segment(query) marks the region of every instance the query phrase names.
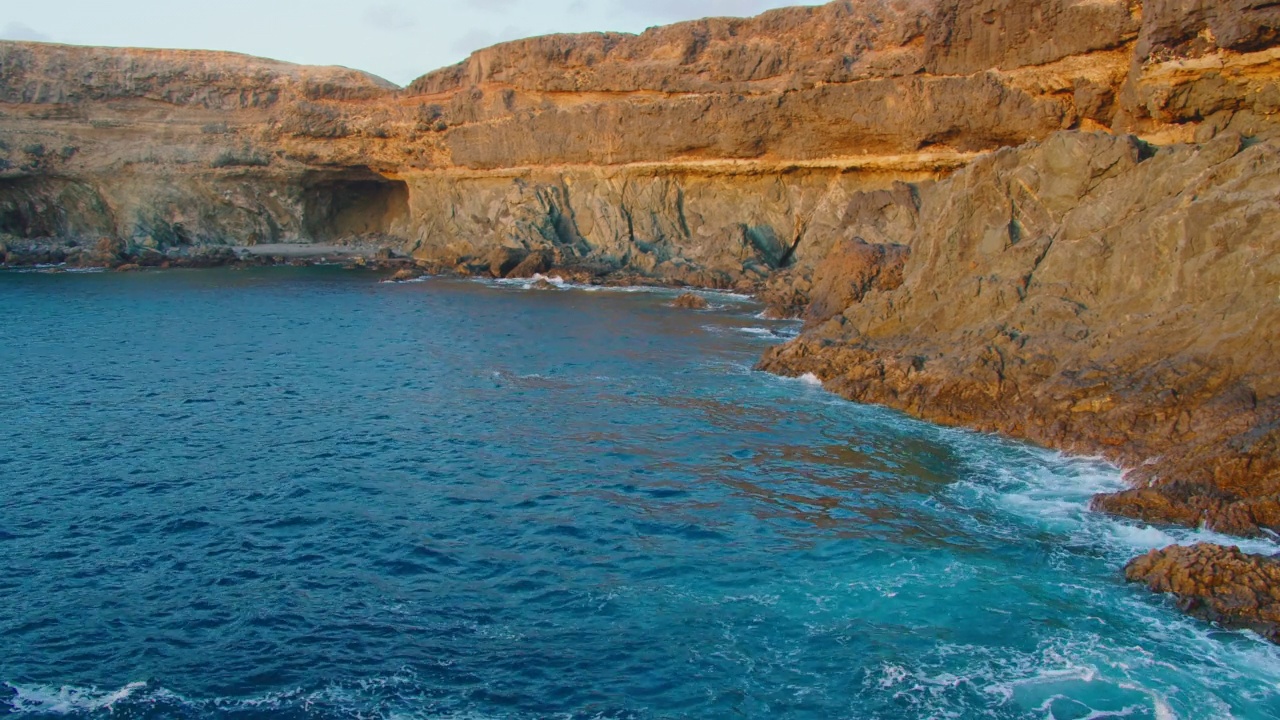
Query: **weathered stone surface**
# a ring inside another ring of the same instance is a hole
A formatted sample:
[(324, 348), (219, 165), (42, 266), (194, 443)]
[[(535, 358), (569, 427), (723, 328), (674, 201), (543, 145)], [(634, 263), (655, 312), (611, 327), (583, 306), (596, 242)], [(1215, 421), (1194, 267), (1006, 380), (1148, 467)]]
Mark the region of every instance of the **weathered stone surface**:
[(506, 277), (517, 278), (530, 278), (548, 272), (553, 266), (554, 260), (552, 254), (544, 251), (529, 252), (517, 266), (508, 273)]
[(391, 282), (405, 282), (417, 279), (424, 276), (424, 271), (417, 268), (404, 268), (395, 272), (391, 278)]
[(0, 103), (74, 106), (91, 102), (142, 99), (173, 105), (225, 110), (269, 107), (288, 100), (366, 100), (387, 97), (397, 86), (369, 74), (344, 68), (323, 68), (303, 66), (230, 53), (214, 52), (102, 48), (30, 43), (0, 42)]
[(1038, 146), (1001, 151), (922, 191), (900, 288), (849, 296), (849, 305), (792, 343), (769, 352), (762, 367), (789, 374), (816, 373), (830, 388), (853, 399), (890, 405), (936, 421), (1001, 431), (1057, 447), (1107, 455), (1130, 468), (1134, 481), (1151, 487), (1114, 499), (1099, 499), (1100, 508), (1152, 520), (1198, 524), (1247, 535), (1280, 528), (1273, 504), (1280, 489), (1280, 379), (1274, 374), (1272, 342), (1280, 333), (1276, 224), (1280, 221), (1280, 145), (1275, 140), (1248, 146), (1237, 137), (1222, 137), (1205, 146), (1157, 149), (1125, 136), (1061, 134)]
[(1066, 0), (1043, 0), (1031, 8), (1021, 0), (945, 0), (938, 3), (928, 34), (925, 67), (934, 74), (968, 74), (994, 68), (1009, 69), (1031, 65), (1042, 65), (1075, 55), (1121, 47), (1137, 38), (1143, 5), (1137, 0), (1097, 0), (1089, 2)]
[(707, 300), (699, 295), (692, 293), (684, 293), (672, 301), (671, 305), (676, 308), (696, 310), (704, 310), (710, 307)]
[(1197, 617), (1226, 627), (1251, 629), (1275, 642), (1280, 642), (1280, 558), (1244, 554), (1237, 548), (1198, 543), (1191, 547), (1173, 546), (1136, 558), (1125, 569), (1126, 578), (1131, 582), (1145, 583), (1153, 592), (1172, 594), (1183, 611)]
[(903, 268), (909, 254), (906, 246), (871, 244), (858, 237), (837, 243), (815, 270), (805, 318), (810, 325), (824, 322), (862, 300), (871, 290), (892, 291), (903, 283)]

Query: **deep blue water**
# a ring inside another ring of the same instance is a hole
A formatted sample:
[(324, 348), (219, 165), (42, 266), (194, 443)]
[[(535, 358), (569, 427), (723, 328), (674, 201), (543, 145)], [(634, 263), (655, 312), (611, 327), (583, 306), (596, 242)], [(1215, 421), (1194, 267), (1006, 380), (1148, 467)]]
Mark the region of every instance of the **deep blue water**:
[(1121, 485), (1114, 468), (841, 401), (811, 384), (750, 371), (763, 349), (794, 327), (757, 319), (751, 303), (719, 296), (717, 312), (674, 311), (663, 292), (547, 292), (443, 280), (395, 286), (343, 270), (268, 270), (135, 274), (0, 274), (0, 714), (85, 717), (480, 718), (1280, 718), (1280, 651), (1250, 634), (1217, 631), (1181, 617), (1167, 601), (1122, 583), (1117, 568), (1132, 555), (1196, 534), (1141, 527), (1086, 513), (1089, 494)]

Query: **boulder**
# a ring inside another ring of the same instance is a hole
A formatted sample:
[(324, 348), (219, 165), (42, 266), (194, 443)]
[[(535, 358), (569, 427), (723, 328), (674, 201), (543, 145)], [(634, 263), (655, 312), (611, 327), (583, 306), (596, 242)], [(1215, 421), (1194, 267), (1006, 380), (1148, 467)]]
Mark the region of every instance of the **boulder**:
[(416, 268), (406, 268), (398, 270), (390, 279), (393, 282), (404, 282), (414, 280), (422, 277), (426, 274), (423, 270)]
[(1280, 642), (1280, 557), (1246, 554), (1238, 548), (1202, 543), (1192, 546), (1171, 546), (1134, 559), (1125, 567), (1125, 577), (1129, 582), (1144, 583), (1152, 592), (1172, 594), (1181, 610), (1196, 617), (1229, 628), (1253, 630), (1274, 642)]
[(126, 262), (127, 244), (123, 239), (112, 237), (102, 237), (96, 243), (90, 257), (90, 262), (110, 267), (116, 267)]
[(861, 238), (852, 238), (835, 244), (822, 262), (816, 267), (809, 295), (810, 303), (803, 317), (809, 325), (819, 324), (842, 312), (850, 306), (859, 302), (872, 290), (891, 291), (903, 284), (903, 269), (910, 252), (904, 245), (869, 244)]
[(486, 257), (487, 268), (490, 275), (495, 278), (507, 278), (528, 256), (528, 251), (521, 249), (506, 247), (499, 247), (493, 249)]
[(548, 253), (541, 251), (532, 251), (519, 264), (506, 274), (506, 277), (515, 278), (529, 278), (548, 272), (552, 267), (552, 259)]
[(706, 299), (698, 295), (691, 293), (684, 293), (675, 299), (670, 305), (675, 308), (698, 310), (704, 310), (709, 308), (709, 304)]

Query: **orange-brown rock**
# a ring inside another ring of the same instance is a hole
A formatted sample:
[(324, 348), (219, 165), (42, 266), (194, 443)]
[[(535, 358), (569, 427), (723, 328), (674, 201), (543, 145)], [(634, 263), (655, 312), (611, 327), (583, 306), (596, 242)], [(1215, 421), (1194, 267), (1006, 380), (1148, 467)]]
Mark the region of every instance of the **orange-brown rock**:
[(710, 306), (707, 300), (701, 296), (693, 293), (683, 293), (672, 301), (671, 306), (677, 308), (695, 310), (705, 310)]
[(904, 245), (869, 244), (859, 236), (835, 244), (827, 256), (814, 271), (805, 318), (810, 325), (821, 323), (842, 312), (846, 308), (859, 302), (872, 290), (892, 291), (903, 283), (903, 269), (910, 251)]
[(417, 279), (424, 276), (425, 273), (420, 269), (416, 268), (404, 268), (395, 272), (391, 278), (391, 282), (405, 282)]
[(1245, 554), (1237, 548), (1198, 543), (1191, 547), (1175, 546), (1153, 551), (1130, 562), (1124, 572), (1130, 582), (1144, 583), (1154, 592), (1172, 594), (1183, 611), (1197, 617), (1226, 627), (1251, 629), (1275, 642), (1280, 642), (1280, 558)]
[[(889, 405), (935, 421), (1003, 432), (1051, 446), (1112, 457), (1144, 489), (1097, 501), (1098, 508), (1148, 520), (1210, 527), (1244, 535), (1280, 529), (1276, 501), (1280, 493), (1280, 379), (1274, 371), (1274, 341), (1280, 334), (1280, 265), (1273, 261), (1280, 246), (1280, 140), (1251, 143), (1225, 135), (1206, 145), (1156, 148), (1131, 137), (1066, 133), (1038, 145), (995, 153), (899, 202), (901, 242), (911, 248), (898, 286), (850, 294), (832, 318), (766, 355), (763, 368), (792, 375), (815, 373), (831, 389), (852, 399)], [(868, 238), (876, 229), (853, 226), (845, 232)]]

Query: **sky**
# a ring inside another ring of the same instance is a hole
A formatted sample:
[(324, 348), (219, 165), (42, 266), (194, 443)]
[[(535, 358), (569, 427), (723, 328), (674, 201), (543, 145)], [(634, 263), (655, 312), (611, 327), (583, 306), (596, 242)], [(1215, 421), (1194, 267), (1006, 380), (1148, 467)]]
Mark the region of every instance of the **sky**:
[(461, 61), (472, 51), (506, 40), (558, 32), (613, 31), (639, 32), (650, 26), (709, 16), (749, 16), (777, 6), (821, 3), (785, 0), (199, 0), (0, 0), (0, 39), (31, 40), (72, 44), (226, 50), (306, 64), (346, 66), (368, 71), (402, 85), (429, 71)]

